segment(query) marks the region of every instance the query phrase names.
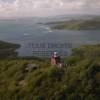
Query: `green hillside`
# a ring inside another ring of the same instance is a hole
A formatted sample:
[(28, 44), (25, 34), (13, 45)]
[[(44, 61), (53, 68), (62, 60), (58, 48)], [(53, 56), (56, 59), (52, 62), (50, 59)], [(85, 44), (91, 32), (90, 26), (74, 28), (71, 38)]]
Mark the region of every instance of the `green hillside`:
[(19, 44), (7, 43), (9, 42), (0, 41), (0, 58), (10, 57), (14, 56), (13, 57), (17, 56), (17, 54), (16, 49), (20, 48), (20, 45)]
[(60, 22), (48, 23), (49, 26), (50, 24), (51, 29), (56, 29), (60, 30), (63, 29), (76, 30), (100, 30), (100, 19), (96, 20), (95, 18), (95, 20), (93, 19), (91, 20), (78, 20), (64, 21)]
[[(100, 45), (94, 45), (92, 46), (83, 46), (79, 48), (74, 49), (73, 52), (72, 56), (65, 58), (64, 62), (66, 63), (66, 67), (60, 69), (55, 66), (51, 66), (50, 64), (50, 60), (48, 59), (29, 59), (31, 60), (25, 59), (18, 59), (10, 60), (12, 59), (6, 60), (8, 59), (0, 60), (0, 100), (99, 100), (100, 96)], [(26, 70), (29, 64), (32, 64), (36, 66), (30, 70)]]

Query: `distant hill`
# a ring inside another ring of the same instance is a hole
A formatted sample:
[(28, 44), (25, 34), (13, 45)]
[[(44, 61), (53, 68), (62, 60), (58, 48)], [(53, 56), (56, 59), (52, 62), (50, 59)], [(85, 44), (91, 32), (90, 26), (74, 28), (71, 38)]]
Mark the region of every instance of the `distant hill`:
[(20, 48), (20, 45), (19, 44), (15, 44), (2, 41), (0, 41), (0, 58), (3, 58), (12, 56), (16, 56), (17, 54), (16, 49)]
[(47, 23), (47, 25), (50, 25), (51, 29), (55, 29), (60, 30), (64, 29), (75, 30), (100, 30), (100, 17), (95, 17), (97, 18), (89, 19), (79, 19), (75, 20), (74, 18), (74, 20), (64, 21), (60, 21)]

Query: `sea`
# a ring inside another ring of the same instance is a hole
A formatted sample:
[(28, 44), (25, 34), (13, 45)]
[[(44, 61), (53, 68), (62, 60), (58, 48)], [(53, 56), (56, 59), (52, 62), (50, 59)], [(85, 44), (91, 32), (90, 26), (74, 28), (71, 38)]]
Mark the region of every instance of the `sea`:
[(68, 56), (72, 53), (72, 49), (75, 48), (76, 48), (82, 45), (91, 44), (99, 44), (100, 42), (100, 30), (53, 30), (49, 27), (50, 26), (44, 23), (64, 20), (70, 20), (69, 18), (67, 19), (60, 18), (56, 19), (51, 18), (13, 18), (11, 19), (0, 19), (0, 40), (9, 42), (13, 43), (17, 43), (21, 45), (21, 49), (20, 47), (17, 51), (19, 56), (30, 56), (45, 57), (49, 57), (51, 56), (53, 52), (57, 52), (62, 56)]

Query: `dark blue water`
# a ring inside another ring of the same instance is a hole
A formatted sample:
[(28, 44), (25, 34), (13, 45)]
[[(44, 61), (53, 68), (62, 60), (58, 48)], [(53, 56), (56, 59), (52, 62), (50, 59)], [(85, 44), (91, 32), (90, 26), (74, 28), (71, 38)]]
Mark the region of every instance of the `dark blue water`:
[[(89, 44), (100, 43), (100, 30), (94, 30), (96, 31), (91, 30), (85, 31), (65, 30), (51, 30), (48, 26), (41, 24), (38, 23), (41, 21), (34, 19), (30, 19), (26, 20), (26, 19), (23, 20), (19, 19), (21, 20), (16, 19), (18, 20), (12, 19), (14, 20), (0, 20), (0, 40), (8, 41), (10, 42), (17, 43), (21, 44), (22, 47), (20, 48), (19, 53), (20, 56), (32, 56), (33, 52), (34, 46), (32, 46), (33, 45), (37, 44), (41, 44), (41, 43), (46, 45), (47, 47), (49, 43), (53, 44), (56, 43), (60, 44), (60, 43), (64, 44), (65, 43), (67, 44), (71, 43), (72, 47), (76, 47), (81, 45), (84, 44)], [(62, 48), (56, 48), (60, 50)], [(69, 51), (70, 48), (68, 47), (69, 53), (70, 49)], [(35, 50), (36, 51), (38, 48)], [(39, 48), (42, 49), (44, 48)], [(31, 46), (29, 45), (31, 44)]]

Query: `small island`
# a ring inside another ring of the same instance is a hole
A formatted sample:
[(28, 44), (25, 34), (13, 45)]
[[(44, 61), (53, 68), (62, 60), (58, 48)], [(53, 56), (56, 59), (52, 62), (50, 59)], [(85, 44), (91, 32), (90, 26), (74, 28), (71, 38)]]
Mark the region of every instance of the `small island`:
[(74, 20), (66, 21), (54, 22), (48, 23), (46, 24), (50, 26), (52, 30), (60, 30), (64, 29), (73, 30), (100, 30), (100, 19), (95, 20), (97, 19), (92, 19), (90, 20)]
[(17, 55), (16, 49), (20, 48), (20, 45), (18, 44), (10, 43), (2, 41), (0, 41), (0, 58), (10, 57), (14, 56), (12, 57), (16, 57)]

